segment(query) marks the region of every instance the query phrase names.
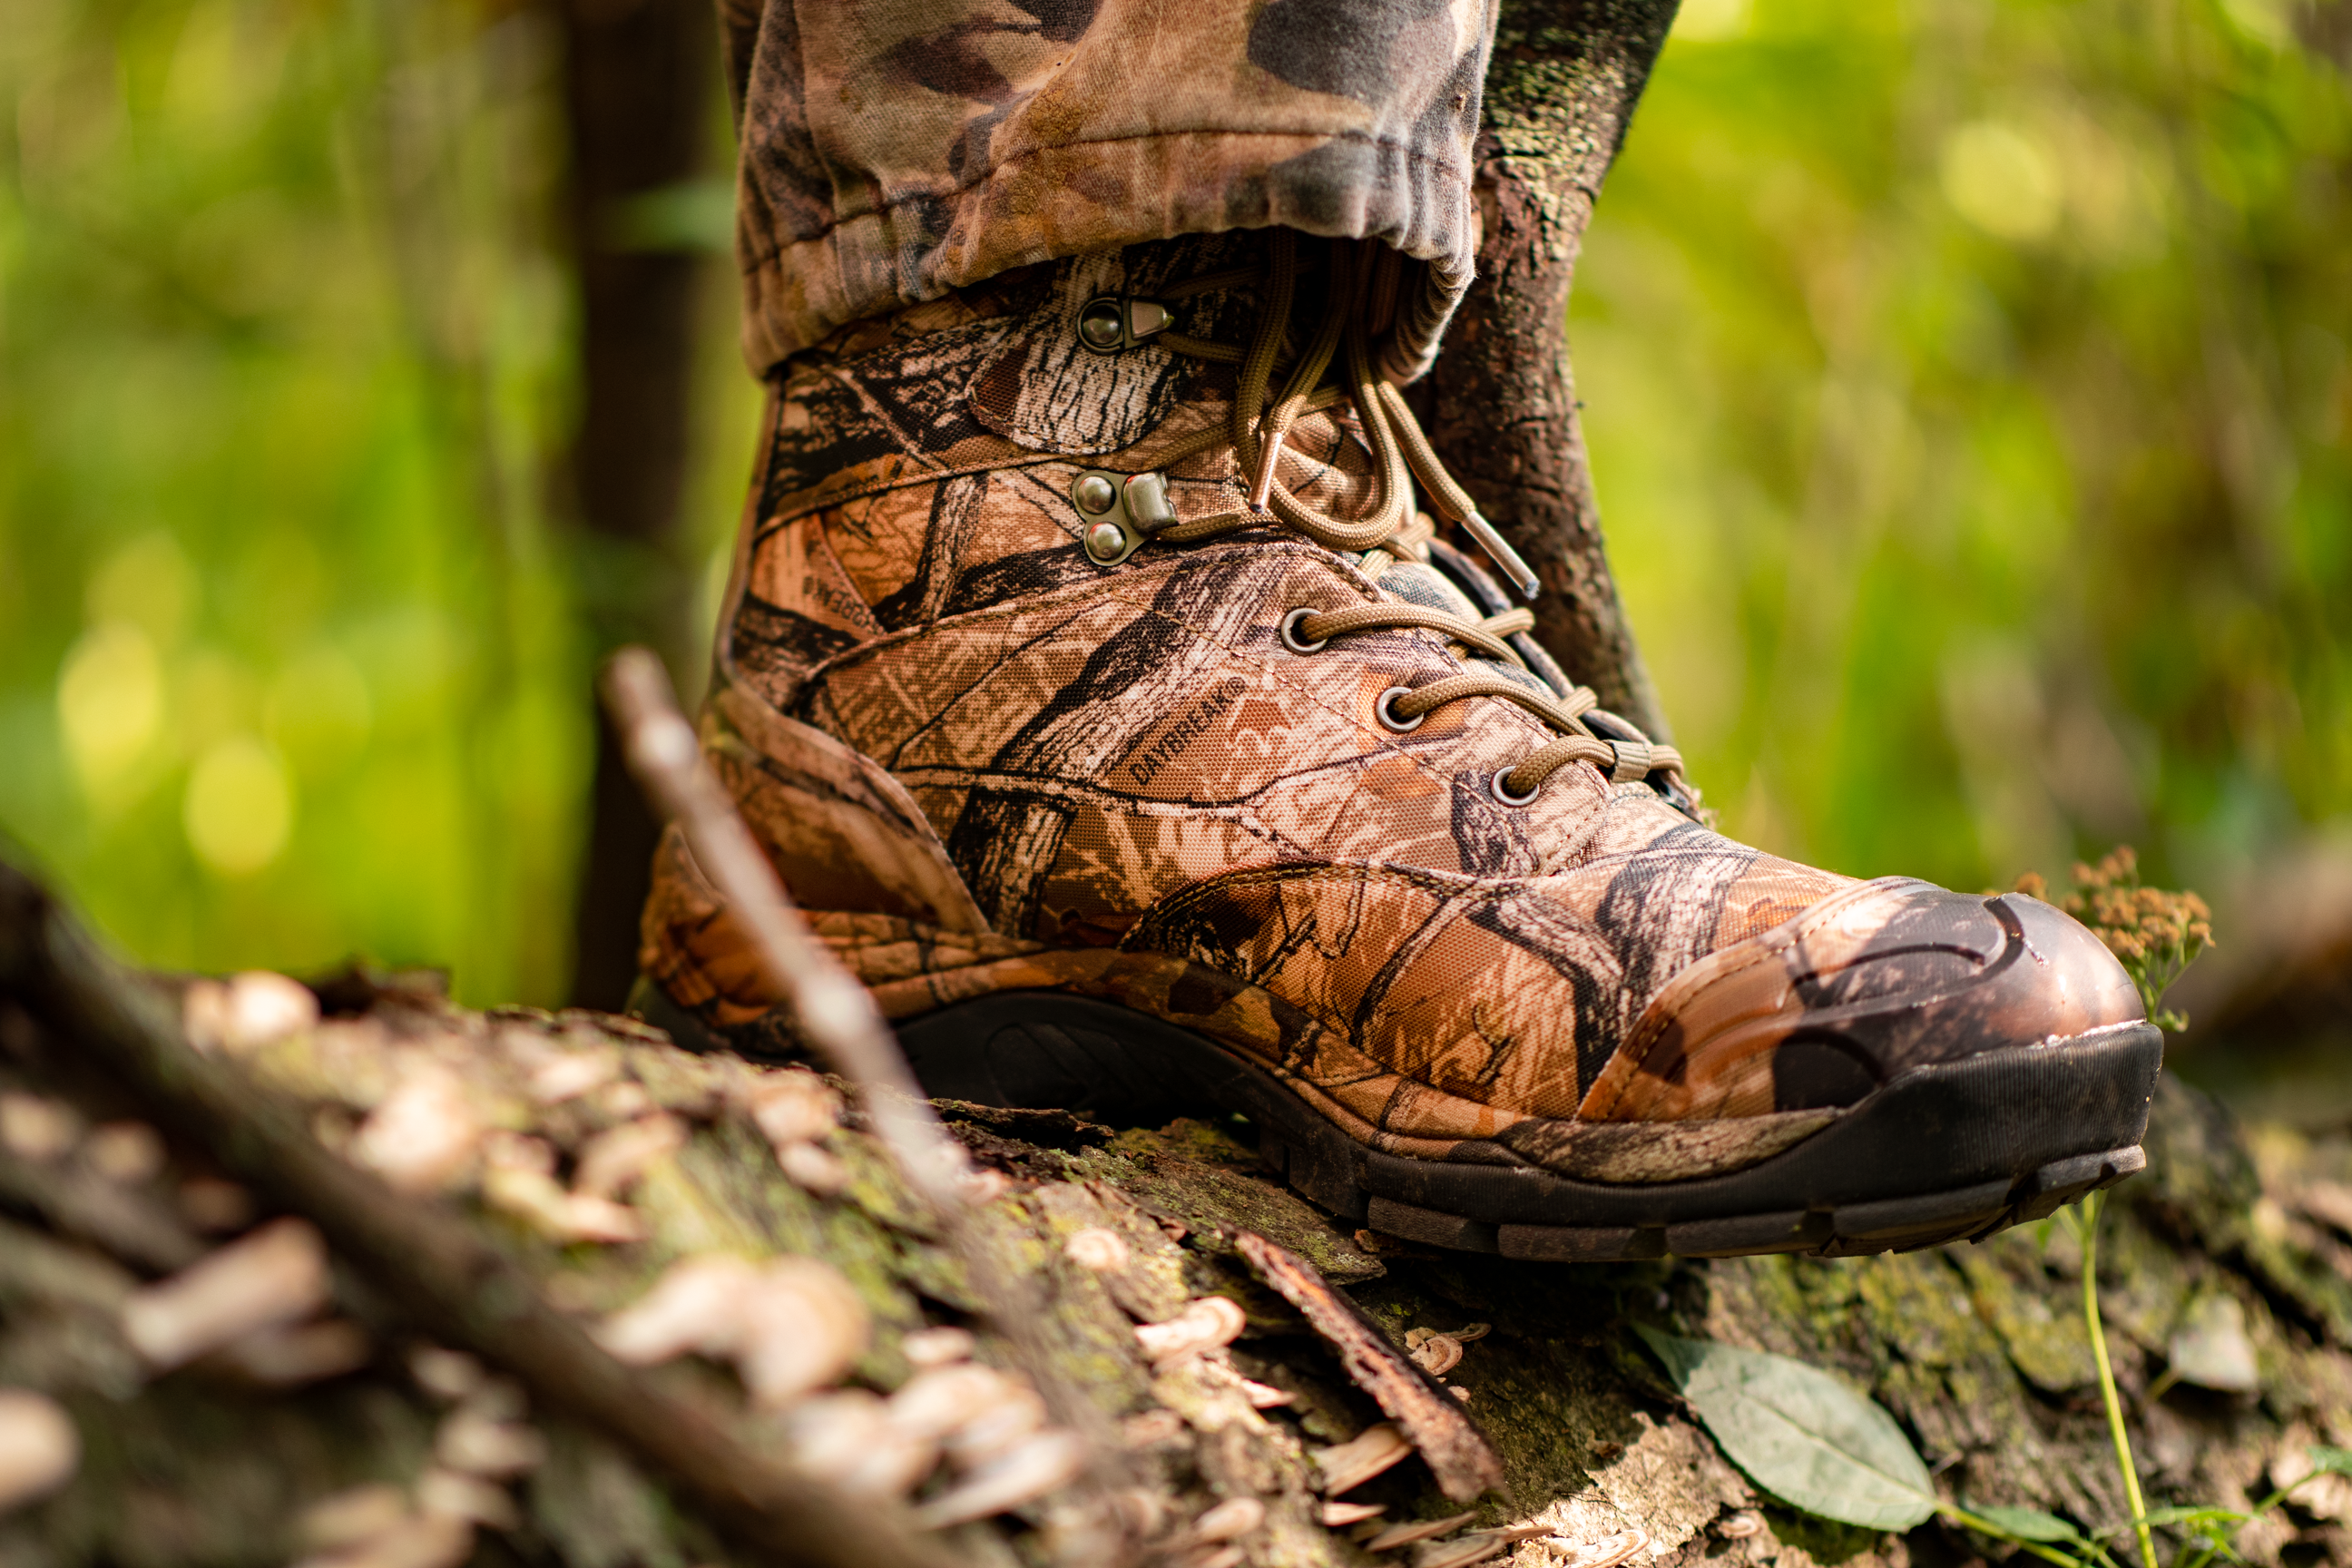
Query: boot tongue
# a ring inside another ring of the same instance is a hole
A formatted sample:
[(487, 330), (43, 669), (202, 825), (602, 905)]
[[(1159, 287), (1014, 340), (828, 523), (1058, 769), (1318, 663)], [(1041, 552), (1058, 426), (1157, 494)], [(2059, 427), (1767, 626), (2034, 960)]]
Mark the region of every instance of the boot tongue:
[(1375, 581), (1381, 589), (1407, 603), (1452, 614), (1475, 624), (1486, 616), (1463, 591), (1432, 565), (1410, 560), (1392, 561)]

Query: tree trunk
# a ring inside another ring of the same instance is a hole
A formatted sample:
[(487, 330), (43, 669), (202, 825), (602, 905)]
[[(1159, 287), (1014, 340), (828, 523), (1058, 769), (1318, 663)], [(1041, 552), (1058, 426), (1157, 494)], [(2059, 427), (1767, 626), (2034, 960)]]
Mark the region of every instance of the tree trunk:
[(1606, 560), (1564, 336), (1567, 303), (1582, 234), (1676, 7), (1676, 0), (1505, 0), (1486, 90), (1477, 183), (1484, 229), (1477, 281), (1454, 321), (1427, 391), (1432, 441), (1449, 468), (1542, 580), (1535, 633), (1574, 680), (1592, 687), (1606, 707), (1663, 741), (1671, 733), (1637, 647)]
[[(579, 276), (582, 406), (568, 465), (592, 638), (599, 654), (626, 643), (646, 643), (679, 656), (692, 573), (679, 558), (676, 527), (688, 457), (698, 256), (634, 222), (633, 201), (680, 185), (700, 170), (715, 85), (715, 25), (708, 0), (560, 0), (566, 58), (564, 99), (572, 174), (570, 224)], [(600, 717), (586, 849), (575, 907), (574, 1002), (617, 1009), (635, 977), (638, 914), (647, 892), (656, 830)]]

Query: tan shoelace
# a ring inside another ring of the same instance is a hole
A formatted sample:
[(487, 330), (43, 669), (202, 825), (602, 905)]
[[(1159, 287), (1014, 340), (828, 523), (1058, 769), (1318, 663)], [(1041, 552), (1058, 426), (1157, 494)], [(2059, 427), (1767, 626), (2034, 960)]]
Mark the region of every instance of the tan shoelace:
[[(1534, 577), (1445, 469), (1396, 387), (1375, 373), (1368, 325), (1395, 296), (1401, 258), (1384, 245), (1332, 241), (1325, 310), (1305, 346), (1286, 354), (1300, 269), (1295, 232), (1276, 229), (1268, 264), (1203, 275), (1160, 292), (1163, 303), (1254, 282), (1263, 301), (1246, 349), (1164, 330), (1150, 340), (1181, 355), (1240, 366), (1229, 433), (1211, 437), (1198, 450), (1229, 440), (1250, 486), (1250, 508), (1192, 520), (1158, 531), (1155, 540), (1176, 544), (1197, 542), (1265, 523), (1268, 514), (1327, 549), (1359, 555), (1374, 577), (1392, 559), (1416, 556), (1434, 528), (1412, 505), (1416, 479), (1432, 510), (1468, 531), (1525, 596), (1535, 592)], [(1679, 775), (1684, 761), (1674, 748), (1651, 742), (1633, 725), (1600, 709), (1595, 692), (1578, 685), (1560, 697), (1498, 671), (1468, 670), (1422, 686), (1383, 693), (1378, 716), (1391, 731), (1409, 731), (1445, 703), (1480, 696), (1512, 701), (1560, 732), (1559, 737), (1491, 781), (1496, 797), (1513, 805), (1531, 801), (1551, 773), (1575, 762), (1591, 763), (1619, 783), (1638, 782), (1654, 771)], [(1283, 444), (1299, 417), (1343, 400), (1352, 401), (1376, 461), (1377, 504), (1368, 516), (1350, 522), (1305, 505), (1276, 473)], [(1479, 621), (1414, 605), (1367, 605), (1332, 611), (1295, 610), (1284, 622), (1283, 640), (1297, 652), (1311, 652), (1336, 637), (1388, 629), (1431, 629), (1482, 658), (1525, 669), (1525, 662), (1505, 639), (1532, 627), (1533, 615), (1522, 606)], [(1584, 721), (1596, 713), (1632, 739), (1603, 739)], [(1327, 386), (1325, 377), (1344, 348), (1345, 382)], [(1287, 359), (1288, 372), (1269, 407), (1275, 374)]]

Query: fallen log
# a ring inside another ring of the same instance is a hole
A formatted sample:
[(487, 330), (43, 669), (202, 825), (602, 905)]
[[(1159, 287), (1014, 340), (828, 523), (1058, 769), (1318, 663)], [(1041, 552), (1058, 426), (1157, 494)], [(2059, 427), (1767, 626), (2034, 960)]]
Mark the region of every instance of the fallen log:
[[(142, 1231), (0, 1188), (0, 1386), (66, 1413), (77, 1454), (67, 1474), (10, 1497), (10, 1436), (42, 1425), (0, 1399), (0, 1559), (47, 1563), (550, 1563), (822, 1561), (799, 1520), (848, 1516), (840, 1537), (883, 1563), (890, 1517), (930, 1527), (907, 1552), (986, 1563), (1464, 1563), (1964, 1561), (1991, 1549), (1946, 1523), (1886, 1537), (1809, 1517), (1776, 1500), (1727, 1461), (1641, 1346), (1634, 1324), (1791, 1355), (1843, 1374), (1892, 1412), (1953, 1498), (2049, 1510), (2092, 1528), (2124, 1520), (2065, 1241), (2013, 1230), (1984, 1244), (1860, 1261), (1782, 1258), (1540, 1266), (1434, 1250), (1331, 1220), (1258, 1166), (1246, 1123), (1211, 1115), (1155, 1129), (1097, 1128), (1067, 1115), (939, 1105), (992, 1194), (972, 1212), (980, 1261), (957, 1254), (838, 1090), (810, 1073), (687, 1053), (626, 1017), (459, 1009), (416, 985), (320, 985), (344, 1010), (290, 1014), (201, 1053), (176, 1039), (170, 987), (110, 964), (13, 873), (0, 919), (0, 1152), (147, 1215)], [(2167, 1080), (2149, 1138), (2150, 1171), (2115, 1191), (2101, 1274), (2111, 1350), (2153, 1500), (2245, 1503), (2316, 1443), (2352, 1434), (2352, 1142), (2238, 1129), (2213, 1104)], [(858, 1335), (803, 1302), (783, 1340), (839, 1352), (823, 1382), (762, 1396), (754, 1343), (678, 1316), (681, 1352), (641, 1367), (612, 1360), (623, 1314), (645, 1310), (681, 1261), (718, 1254), (752, 1271), (802, 1259), (845, 1282)], [(126, 1304), (193, 1270), (140, 1237), (173, 1229), (213, 1261), (295, 1216), (323, 1237), (329, 1301), (164, 1367), (125, 1333)], [(977, 1266), (1020, 1273), (1041, 1305), (1034, 1337), (1098, 1416), (1131, 1480), (1104, 1506), (1074, 1487), (969, 1274)], [(2352, 1487), (2314, 1486), (2239, 1543), (2256, 1563), (2346, 1558)], [(1404, 1367), (1460, 1415), (1442, 1447), (1382, 1407)], [(1462, 1456), (1484, 1447), (1501, 1483), (1462, 1501)], [(2250, 1386), (2213, 1371), (2216, 1332), (2242, 1352)], [(380, 1132), (397, 1122), (435, 1162), (403, 1164)], [(748, 1497), (794, 1528), (744, 1525)], [(949, 1409), (959, 1379), (982, 1390), (981, 1408)]]

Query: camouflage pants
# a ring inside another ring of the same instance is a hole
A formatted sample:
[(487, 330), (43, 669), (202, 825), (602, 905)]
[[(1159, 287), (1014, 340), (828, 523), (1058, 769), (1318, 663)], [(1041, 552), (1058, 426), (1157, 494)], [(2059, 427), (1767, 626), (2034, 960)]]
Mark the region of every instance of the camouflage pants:
[(845, 324), (929, 300), (1018, 266), (1177, 236), (1282, 225), (1321, 237), (1380, 239), (1424, 266), (1412, 351), (1424, 363), (1470, 274), (1477, 239), (1471, 158), (1496, 15), (1493, 0), (721, 0), (730, 77), (740, 120), (738, 252), (746, 289), (745, 354), (761, 375)]

